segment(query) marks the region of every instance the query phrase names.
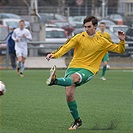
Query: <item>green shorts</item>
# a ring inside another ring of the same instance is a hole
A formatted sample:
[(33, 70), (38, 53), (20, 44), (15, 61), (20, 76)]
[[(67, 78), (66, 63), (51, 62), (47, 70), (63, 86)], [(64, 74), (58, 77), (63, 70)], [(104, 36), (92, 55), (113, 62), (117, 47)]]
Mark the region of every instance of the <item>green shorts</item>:
[(87, 82), (93, 78), (94, 74), (90, 71), (86, 69), (82, 68), (68, 68), (66, 71), (65, 75), (65, 79), (67, 77), (69, 77), (73, 74), (75, 73), (79, 75), (81, 80), (80, 81), (79, 83), (76, 83), (76, 86), (79, 86)]
[(102, 62), (106, 62), (104, 61), (108, 62), (109, 60), (109, 55), (110, 54), (106, 53), (102, 60)]

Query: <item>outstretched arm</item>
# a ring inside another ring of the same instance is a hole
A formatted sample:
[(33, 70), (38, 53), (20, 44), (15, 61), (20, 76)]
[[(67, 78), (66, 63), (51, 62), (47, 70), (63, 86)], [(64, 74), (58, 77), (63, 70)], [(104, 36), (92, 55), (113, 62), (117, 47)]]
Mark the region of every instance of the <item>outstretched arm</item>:
[(122, 41), (126, 40), (125, 39), (125, 33), (122, 31), (118, 31), (118, 38)]
[(73, 36), (72, 38), (67, 40), (65, 44), (61, 46), (56, 50), (46, 56), (46, 59), (49, 60), (52, 58), (58, 58), (62, 56), (66, 53), (71, 49), (75, 47), (76, 44), (78, 44), (78, 40), (77, 42), (75, 38), (74, 40)]
[(105, 45), (107, 50), (111, 52), (114, 52), (122, 54), (125, 50), (125, 33), (122, 31), (118, 31), (118, 37), (120, 40), (119, 44), (117, 44), (110, 42), (107, 43), (106, 41)]
[(48, 54), (46, 57), (46, 58), (48, 61), (53, 58), (54, 58), (53, 54)]

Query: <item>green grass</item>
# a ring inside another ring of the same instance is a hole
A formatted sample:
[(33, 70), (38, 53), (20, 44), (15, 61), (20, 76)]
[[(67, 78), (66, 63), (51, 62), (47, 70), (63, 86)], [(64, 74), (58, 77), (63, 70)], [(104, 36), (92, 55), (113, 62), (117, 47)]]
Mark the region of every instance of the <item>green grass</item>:
[[(5, 83), (7, 87), (7, 91), (4, 95), (0, 97), (0, 133), (66, 133), (70, 132), (87, 133), (133, 133), (132, 114), (132, 75), (131, 71), (115, 70), (111, 70), (107, 71), (106, 76), (108, 80), (102, 81), (98, 78), (100, 78), (101, 71), (90, 81), (86, 84), (82, 86), (77, 88), (75, 96), (78, 104), (80, 115), (83, 121), (82, 127), (75, 131), (68, 131), (69, 126), (73, 120), (70, 114), (66, 103), (65, 96), (65, 90), (63, 87), (57, 86), (48, 87), (45, 82), (49, 75), (49, 70), (25, 70), (25, 77), (23, 78), (19, 77), (14, 71), (10, 70), (2, 70), (0, 73), (0, 79)], [(64, 76), (65, 70), (57, 70), (57, 76), (60, 77)]]

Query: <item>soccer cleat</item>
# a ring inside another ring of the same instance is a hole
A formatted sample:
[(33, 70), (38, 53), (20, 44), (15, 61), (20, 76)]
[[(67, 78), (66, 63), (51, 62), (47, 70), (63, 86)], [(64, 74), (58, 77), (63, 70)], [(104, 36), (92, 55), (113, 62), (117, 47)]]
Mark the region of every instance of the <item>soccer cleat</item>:
[(79, 118), (80, 119), (76, 120), (75, 121), (71, 127), (70, 126), (69, 130), (75, 130), (81, 126), (82, 124), (82, 120)]
[(107, 79), (103, 77), (99, 78), (102, 80), (106, 80)]
[(50, 70), (50, 77), (47, 79), (46, 84), (50, 86), (51, 85), (57, 84), (56, 83), (56, 66), (54, 65)]
[(18, 75), (19, 73), (20, 68), (18, 68), (17, 66), (16, 71)]
[(20, 77), (24, 77), (23, 73), (21, 71), (20, 73)]

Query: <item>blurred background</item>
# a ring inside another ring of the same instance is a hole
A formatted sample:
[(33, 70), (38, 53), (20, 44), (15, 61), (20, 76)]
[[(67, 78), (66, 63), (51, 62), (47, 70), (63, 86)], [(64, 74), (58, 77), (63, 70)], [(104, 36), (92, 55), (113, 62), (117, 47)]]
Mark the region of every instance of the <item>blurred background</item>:
[[(28, 42), (28, 53), (29, 51), (28, 57), (39, 57), (44, 56), (48, 53), (56, 49), (63, 44), (66, 40), (74, 35), (84, 31), (83, 24), (83, 20), (86, 16), (90, 15), (94, 15), (98, 18), (99, 22), (106, 22), (107, 30), (110, 34), (113, 42), (118, 43), (119, 41), (117, 34), (118, 30), (122, 30), (122, 31), (126, 32), (126, 51), (124, 54), (120, 55), (113, 53), (109, 53), (111, 57), (121, 57), (122, 63), (127, 57), (128, 62), (124, 63), (130, 65), (127, 67), (131, 67), (132, 65), (131, 61), (133, 56), (133, 0), (53, 0), (20, 0), (22, 1), (14, 0), (0, 0), (0, 60), (1, 58), (0, 66), (7, 68), (10, 68), (10, 62), (6, 40), (8, 34), (13, 27), (17, 28), (19, 20), (21, 19), (25, 20), (25, 28), (28, 28), (31, 32), (33, 37), (33, 41)], [(71, 57), (73, 53), (72, 49), (70, 52), (65, 55), (66, 58)]]

